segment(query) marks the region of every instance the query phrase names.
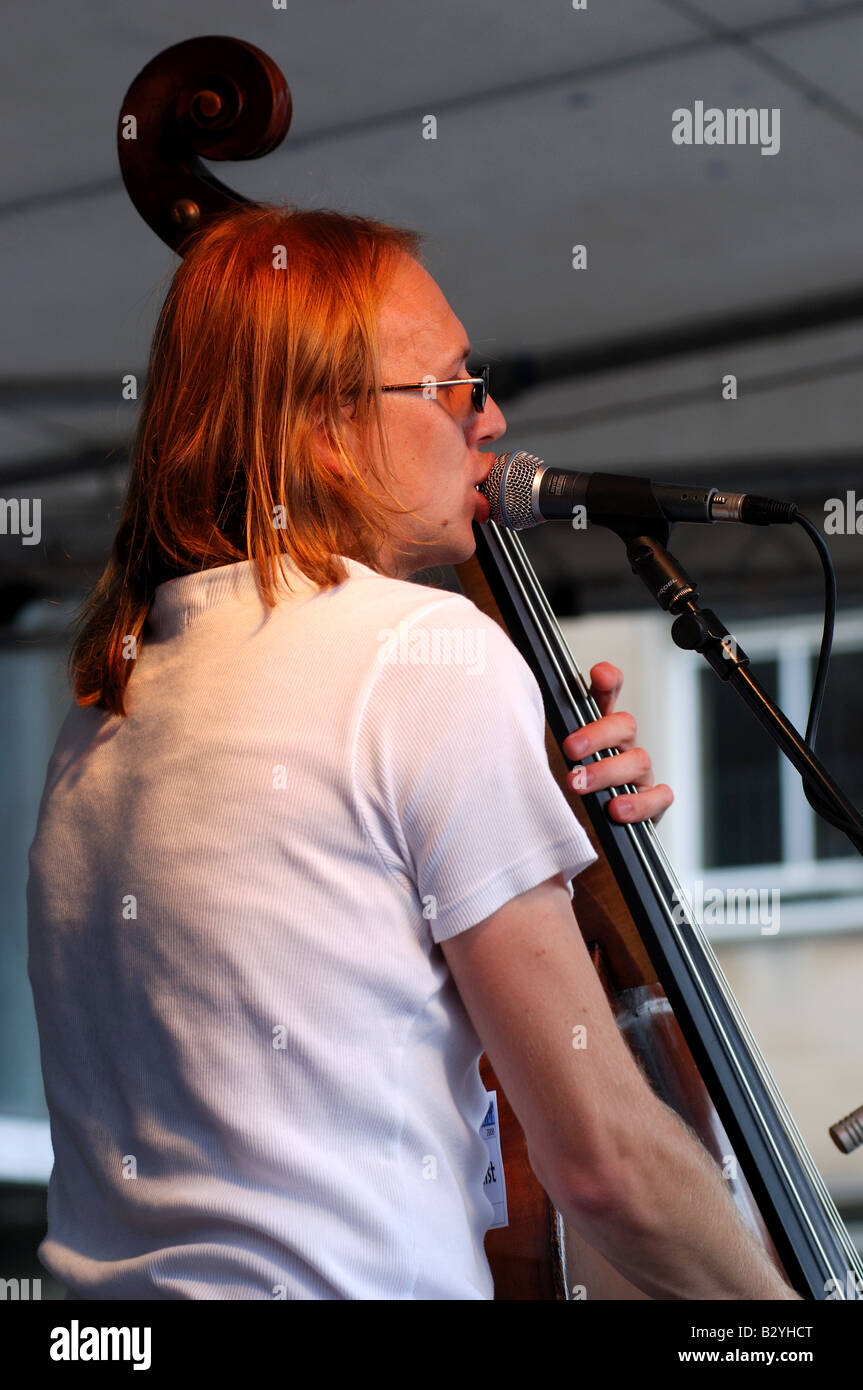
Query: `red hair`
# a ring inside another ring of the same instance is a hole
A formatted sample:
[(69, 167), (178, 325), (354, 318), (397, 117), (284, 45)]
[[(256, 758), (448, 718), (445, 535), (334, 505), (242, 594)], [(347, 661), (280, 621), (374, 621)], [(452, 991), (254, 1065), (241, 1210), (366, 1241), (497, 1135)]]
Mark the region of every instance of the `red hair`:
[[(387, 456), (380, 411), (380, 373), (377, 322), (381, 299), (400, 255), (419, 257), (420, 236), (410, 230), (335, 212), (255, 204), (232, 211), (201, 230), (174, 275), (156, 329), (133, 449), (125, 509), (104, 571), (78, 615), (68, 667), (77, 702), (126, 715), (125, 693), (147, 616), (157, 584), (183, 574), (249, 559), (256, 561), (262, 599), (275, 605), (277, 575), (288, 584), (278, 558), (285, 552), (312, 581), (327, 588), (348, 578), (343, 554), (377, 569), (380, 546), (393, 537), (393, 509), (369, 484), (369, 478), (387, 488), (381, 471)], [(319, 424), (342, 468), (329, 468), (312, 444)], [(343, 407), (350, 401), (354, 410), (348, 422)]]

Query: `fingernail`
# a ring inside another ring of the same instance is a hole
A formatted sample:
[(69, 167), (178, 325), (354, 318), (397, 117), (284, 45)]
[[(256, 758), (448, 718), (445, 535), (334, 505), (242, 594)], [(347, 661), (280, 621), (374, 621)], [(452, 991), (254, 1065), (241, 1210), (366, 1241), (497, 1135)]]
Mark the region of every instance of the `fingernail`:
[(628, 818), (632, 813), (633, 808), (631, 799), (623, 798), (616, 798), (615, 805), (618, 816), (624, 818)]
[(571, 749), (572, 756), (576, 758), (581, 756), (586, 753), (589, 745), (589, 741), (586, 735), (582, 733), (578, 733), (573, 735), (569, 741), (569, 745)]

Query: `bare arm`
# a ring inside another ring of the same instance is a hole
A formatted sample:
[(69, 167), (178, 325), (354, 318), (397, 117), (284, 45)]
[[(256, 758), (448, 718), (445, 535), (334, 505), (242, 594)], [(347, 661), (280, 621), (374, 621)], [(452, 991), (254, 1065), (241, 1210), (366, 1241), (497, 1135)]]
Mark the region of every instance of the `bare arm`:
[[(567, 1222), (634, 1284), (653, 1297), (664, 1299), (797, 1299), (742, 1222), (714, 1161), (677, 1116), (652, 1093), (623, 1041), (575, 921), (566, 885), (560, 875), (517, 897), (477, 925), (441, 945), (468, 1013), (526, 1136), (530, 1160), (536, 1176)], [(585, 1027), (585, 1047), (573, 1047), (574, 1029)]]

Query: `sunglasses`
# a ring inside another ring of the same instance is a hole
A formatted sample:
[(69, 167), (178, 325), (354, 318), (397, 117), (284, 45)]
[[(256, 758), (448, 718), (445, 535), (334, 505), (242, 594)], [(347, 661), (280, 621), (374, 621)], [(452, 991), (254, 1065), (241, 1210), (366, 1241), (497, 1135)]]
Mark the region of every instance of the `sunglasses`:
[(431, 388), (457, 386), (472, 385), (472, 401), (474, 409), (478, 412), (482, 412), (485, 407), (489, 389), (490, 365), (486, 365), (480, 369), (480, 375), (472, 377), (465, 377), (447, 381), (439, 381), (431, 377), (423, 381), (415, 383), (385, 386), (381, 388), (382, 392), (417, 390), (427, 391)]

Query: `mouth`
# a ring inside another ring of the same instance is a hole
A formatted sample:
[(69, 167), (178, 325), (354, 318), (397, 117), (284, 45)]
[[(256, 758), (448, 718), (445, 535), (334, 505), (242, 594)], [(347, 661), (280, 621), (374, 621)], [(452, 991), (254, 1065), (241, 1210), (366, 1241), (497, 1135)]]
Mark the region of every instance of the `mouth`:
[(487, 480), (494, 466), (495, 458), (493, 455), (481, 455), (482, 458), (488, 459), (488, 463), (482, 476), (475, 486), (478, 488)]
[(481, 524), (487, 523), (490, 518), (490, 505), (488, 500), (480, 490), (481, 485), (485, 482), (491, 471), (494, 461), (494, 457), (489, 457), (488, 465), (479, 481), (475, 486), (476, 497), (475, 506), (475, 519)]
[(487, 455), (481, 455), (481, 458), (489, 460), (481, 478), (475, 486), (477, 497), (476, 508), (477, 514), (476, 518), (482, 525), (490, 520), (490, 504), (488, 499), (479, 489), (489, 476), (494, 465), (495, 460), (494, 455)]

